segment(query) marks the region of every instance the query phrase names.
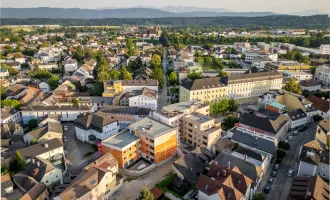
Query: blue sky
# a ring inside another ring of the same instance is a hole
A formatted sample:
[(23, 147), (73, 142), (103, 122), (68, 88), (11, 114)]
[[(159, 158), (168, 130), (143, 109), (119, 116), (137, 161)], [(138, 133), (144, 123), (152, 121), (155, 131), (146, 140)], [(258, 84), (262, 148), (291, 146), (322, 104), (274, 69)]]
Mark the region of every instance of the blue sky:
[(225, 8), (230, 10), (239, 12), (250, 11), (269, 11), (279, 13), (292, 13), (304, 10), (316, 9), (325, 13), (329, 13), (330, 7), (329, 0), (255, 0), (208, 0), (204, 1), (198, 0), (127, 0), (1, 0), (1, 7), (18, 7), (22, 8), (27, 7), (56, 7), (71, 8), (75, 7), (82, 8), (88, 8), (92, 9), (106, 7), (129, 7), (140, 6), (153, 7), (176, 6), (190, 6), (210, 8)]

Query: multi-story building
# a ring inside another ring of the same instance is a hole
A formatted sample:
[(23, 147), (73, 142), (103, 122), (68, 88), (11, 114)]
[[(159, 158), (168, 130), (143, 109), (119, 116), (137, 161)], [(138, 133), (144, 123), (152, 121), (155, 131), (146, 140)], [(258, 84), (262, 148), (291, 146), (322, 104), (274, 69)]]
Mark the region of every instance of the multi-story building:
[(77, 70), (78, 66), (78, 64), (76, 60), (77, 59), (69, 59), (64, 61), (63, 60), (63, 64), (65, 72), (75, 72), (73, 71)]
[(1, 109), (1, 115), (0, 124), (14, 123), (19, 123), (23, 120), (22, 119), (21, 115), (19, 111), (11, 107), (5, 107)]
[(299, 63), (295, 61), (280, 61), (276, 62), (266, 63), (265, 68), (270, 71), (276, 71), (280, 72), (287, 71), (310, 71), (311, 66), (301, 63)]
[(216, 128), (215, 123), (215, 119), (212, 118), (201, 114), (190, 114), (183, 117), (183, 131), (181, 135), (181, 139), (186, 143), (196, 147), (205, 147), (209, 148), (217, 142), (221, 136), (221, 129), (219, 124)]
[(9, 72), (7, 68), (0, 68), (0, 78), (5, 78), (9, 76)]
[(290, 119), (289, 124), (289, 128), (291, 129), (295, 129), (299, 127), (304, 126), (309, 122), (309, 118), (308, 117), (302, 109), (301, 108), (296, 110), (290, 111), (286, 114)]
[(54, 69), (58, 69), (58, 67), (57, 63), (53, 62), (49, 62), (47, 63), (40, 63), (36, 64), (38, 65), (40, 69), (50, 70)]
[(148, 160), (153, 163), (159, 165), (176, 155), (177, 143), (177, 129), (160, 122), (148, 117), (146, 117), (128, 126), (128, 129), (113, 136), (101, 142), (100, 148), (103, 153), (107, 152), (111, 152), (114, 156), (118, 162), (120, 168), (125, 168), (141, 157)]
[(320, 54), (324, 55), (325, 54), (329, 55), (330, 53), (330, 45), (322, 44), (320, 46)]
[(24, 125), (25, 124), (27, 124), (29, 120), (33, 119), (37, 119), (45, 117), (50, 114), (54, 114), (60, 116), (61, 121), (74, 121), (78, 116), (79, 115), (83, 113), (91, 113), (95, 111), (94, 107), (90, 106), (28, 106), (27, 108), (21, 111), (22, 116)]
[(70, 199), (83, 200), (87, 199), (92, 200), (109, 199), (114, 193), (118, 191), (123, 184), (123, 178), (118, 173), (118, 163), (114, 157), (111, 153), (106, 153), (95, 161), (82, 169), (81, 173), (77, 176), (66, 189), (53, 199), (56, 200), (65, 200)]
[(294, 78), (298, 80), (298, 81), (307, 80), (313, 79), (313, 74), (305, 72), (297, 71), (289, 71), (291, 72), (286, 72), (284, 73), (288, 76), (286, 77), (293, 78)]
[(203, 103), (207, 103), (216, 102), (226, 98), (227, 91), (227, 88), (225, 84), (221, 82), (221, 78), (220, 77), (216, 77), (214, 78), (210, 78), (198, 79), (191, 81), (183, 82), (180, 86), (180, 102), (185, 102), (193, 100), (201, 100), (202, 102)]
[(317, 109), (317, 114), (319, 115), (323, 118), (330, 118), (330, 105), (329, 101), (325, 100), (325, 99), (314, 96), (308, 96), (307, 99), (309, 101), (312, 103), (313, 107)]
[(103, 82), (104, 86), (104, 91), (102, 95), (104, 97), (111, 97), (116, 96), (119, 94), (133, 91), (134, 90), (142, 90), (143, 88), (147, 88), (155, 91), (158, 92), (158, 81), (156, 80), (151, 79), (149, 80), (127, 80), (109, 81), (105, 81)]
[(75, 121), (75, 130), (77, 139), (78, 139), (84, 142), (95, 143), (96, 143), (105, 139), (113, 135), (118, 133), (119, 129), (119, 125), (118, 120), (105, 113), (101, 112), (95, 112), (97, 113), (88, 114), (84, 116), (78, 117)]
[(321, 83), (325, 85), (330, 85), (330, 65), (323, 65), (318, 67), (317, 66), (315, 73), (315, 80), (316, 80)]
[(153, 109), (151, 110), (156, 110), (157, 108), (157, 96), (158, 98), (157, 92), (151, 89), (147, 88), (143, 88), (142, 90), (134, 90), (130, 92), (128, 92), (122, 95), (122, 96), (120, 99), (120, 105), (123, 106), (139, 107)]

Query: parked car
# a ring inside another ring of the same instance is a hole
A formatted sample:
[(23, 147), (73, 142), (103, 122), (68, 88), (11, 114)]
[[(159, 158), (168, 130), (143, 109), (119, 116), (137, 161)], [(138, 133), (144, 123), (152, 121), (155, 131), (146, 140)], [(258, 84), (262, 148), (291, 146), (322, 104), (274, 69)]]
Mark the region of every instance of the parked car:
[(68, 126), (66, 125), (64, 125), (64, 130), (67, 131), (68, 130)]
[(271, 174), (272, 177), (276, 177), (277, 175), (277, 170), (273, 170)]
[(292, 140), (292, 136), (288, 136), (287, 140), (288, 139), (290, 142)]
[(280, 166), (280, 164), (276, 163), (273, 168), (274, 170), (278, 170)]
[(269, 178), (267, 182), (267, 183), (271, 185), (273, 183), (274, 179), (273, 178)]
[(303, 127), (298, 130), (299, 132), (303, 132), (309, 128), (306, 126)]
[(63, 141), (66, 142), (67, 142), (67, 137), (65, 136), (63, 136)]
[(266, 185), (264, 189), (265, 194), (266, 193), (269, 193), (271, 189), (271, 185)]
[(287, 174), (290, 178), (291, 177), (293, 176), (293, 171), (294, 170), (290, 169)]
[(295, 136), (297, 136), (299, 134), (298, 131), (294, 131), (292, 135)]

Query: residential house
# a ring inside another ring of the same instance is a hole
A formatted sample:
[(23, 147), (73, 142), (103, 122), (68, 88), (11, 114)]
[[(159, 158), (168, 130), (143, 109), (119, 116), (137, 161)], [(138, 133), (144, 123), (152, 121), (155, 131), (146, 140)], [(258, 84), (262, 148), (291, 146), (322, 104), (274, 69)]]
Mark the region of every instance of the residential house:
[(6, 174), (1, 176), (1, 198), (7, 199), (14, 190), (14, 185), (9, 174)]
[(21, 63), (16, 61), (12, 62), (7, 62), (5, 63), (6, 65), (15, 69), (19, 71), (21, 70)]
[(315, 76), (315, 80), (316, 80), (321, 83), (325, 85), (330, 85), (330, 65), (323, 65), (321, 66), (320, 66), (316, 68), (314, 76)]
[(45, 142), (52, 139), (56, 138), (62, 141), (63, 135), (62, 125), (58, 123), (51, 122), (47, 122), (44, 126), (31, 131), (25, 134), (23, 138), (24, 138), (24, 142), (28, 144), (31, 144), (31, 142), (36, 141), (41, 142)]
[(288, 195), (288, 199), (291, 200), (311, 199), (324, 200), (329, 199), (330, 194), (329, 191), (329, 187), (328, 183), (323, 180), (320, 176), (302, 177), (297, 176), (293, 178), (292, 184)]
[(9, 72), (7, 68), (0, 68), (0, 78), (4, 78), (9, 77)]
[(199, 114), (190, 114), (183, 117), (183, 134), (181, 135), (181, 139), (186, 143), (192, 146), (199, 147), (205, 147), (210, 148), (218, 141), (221, 136), (221, 127), (219, 123), (216, 127), (215, 119), (212, 118), (205, 115)]
[(288, 116), (290, 120), (289, 123), (289, 129), (293, 130), (298, 128), (302, 126), (305, 126), (309, 121), (308, 117), (307, 116), (303, 111), (301, 108), (299, 109), (287, 112), (286, 115), (287, 116)]
[(313, 91), (317, 91), (321, 90), (321, 84), (317, 81), (315, 79), (311, 79), (309, 80), (304, 80), (300, 82), (301, 89), (304, 90)]
[(19, 173), (13, 176), (13, 181), (15, 184), (19, 189), (21, 194), (19, 197), (19, 199), (37, 199), (42, 200), (49, 199), (49, 193), (47, 189), (46, 185), (43, 184), (39, 182), (34, 178), (28, 175), (27, 175)]
[(149, 108), (153, 110), (156, 110), (157, 108), (157, 102), (158, 96), (156, 91), (148, 88), (142, 88), (142, 90), (132, 90), (133, 96), (129, 97), (128, 100), (128, 106), (134, 107), (133, 106), (145, 108)]
[(51, 89), (48, 83), (47, 82), (43, 82), (38, 85), (39, 89), (43, 91), (43, 92), (48, 94), (51, 90)]
[(16, 123), (7, 123), (5, 124), (1, 124), (1, 147), (5, 148), (8, 147), (15, 142), (14, 140), (16, 139), (15, 136), (23, 136), (23, 129), (21, 125)]
[(54, 198), (54, 200), (59, 200), (74, 199), (79, 200), (88, 199), (93, 200), (104, 199), (108, 199), (117, 191), (118, 191), (123, 184), (123, 179), (118, 173), (118, 163), (114, 157), (111, 153), (106, 153), (101, 157), (87, 166), (83, 168), (81, 172), (70, 184), (64, 191)]
[(295, 71), (310, 71), (311, 66), (301, 63), (300, 63), (296, 61), (290, 61), (282, 60), (284, 61), (280, 61), (268, 63), (265, 65), (265, 69), (266, 69), (269, 71), (276, 71), (281, 72), (290, 71), (288, 72)]
[(64, 61), (63, 60), (63, 65), (65, 73), (66, 72), (75, 72), (73, 71), (77, 70), (78, 66), (78, 64), (76, 60), (77, 59), (68, 59)]
[(299, 71), (290, 71), (283, 73), (288, 76), (286, 77), (292, 78), (292, 77), (298, 80), (299, 81), (308, 80), (313, 79), (313, 74), (305, 72)]
[(91, 106), (40, 106), (28, 106), (28, 107), (21, 111), (22, 116), (24, 125), (25, 124), (27, 124), (30, 119), (37, 119), (45, 117), (50, 114), (60, 115), (61, 121), (74, 121), (78, 116), (79, 115), (83, 113), (90, 113), (95, 111), (95, 109)]
[(314, 96), (308, 96), (307, 98), (313, 105), (317, 110), (317, 114), (323, 117), (324, 118), (330, 118), (330, 102), (321, 98)]
[(119, 124), (117, 119), (111, 117), (107, 114), (99, 111), (99, 112), (88, 114), (84, 116), (79, 116), (75, 121), (75, 130), (77, 139), (78, 139), (84, 142), (95, 143), (102, 141), (105, 139), (118, 133), (119, 129)]
[(57, 63), (53, 62), (41, 62), (43, 63), (39, 63), (37, 64), (40, 69), (48, 70), (49, 71), (54, 69), (58, 69), (58, 67)]
[(168, 160), (172, 158), (176, 155), (177, 141), (177, 129), (155, 120), (149, 117), (146, 117), (128, 126), (128, 129), (120, 133), (105, 140), (101, 144), (101, 148), (102, 152), (111, 152), (119, 163), (119, 168), (124, 168), (128, 166), (141, 157), (155, 164), (160, 165)]
[(1, 109), (1, 119), (0, 124), (15, 123), (19, 123), (23, 120), (22, 119), (21, 115), (19, 111), (11, 107), (8, 107), (8, 106)]
[(21, 98), (22, 97), (26, 95), (26, 87), (23, 85), (19, 84), (15, 84), (10, 86), (7, 88), (7, 95), (6, 93), (7, 99), (16, 99), (16, 100)]

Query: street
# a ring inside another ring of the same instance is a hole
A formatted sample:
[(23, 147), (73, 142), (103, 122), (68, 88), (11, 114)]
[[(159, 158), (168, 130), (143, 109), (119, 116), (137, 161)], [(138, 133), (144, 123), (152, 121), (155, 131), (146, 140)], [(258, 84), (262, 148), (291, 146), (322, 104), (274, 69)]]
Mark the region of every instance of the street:
[[(276, 178), (274, 178), (274, 182), (272, 183), (270, 193), (266, 195), (268, 200), (283, 200), (287, 199), (288, 194), (290, 190), (292, 182), (292, 178), (297, 175), (299, 163), (298, 160), (299, 155), (300, 147), (301, 146), (309, 141), (313, 138), (313, 134), (310, 134), (316, 131), (316, 124), (312, 124), (307, 130), (303, 132), (299, 132), (299, 135), (293, 137), (292, 141), (289, 141), (290, 147), (291, 145), (289, 152), (288, 150), (286, 156), (283, 160), (278, 171)], [(267, 182), (270, 177), (275, 160), (274, 158), (274, 162), (270, 164), (270, 166), (267, 172), (264, 176), (257, 190), (257, 193), (263, 193), (264, 188)], [(287, 174), (289, 169), (293, 169), (294, 173), (293, 177), (290, 177)], [(292, 133), (288, 133), (284, 138), (286, 139)]]
[(168, 91), (167, 84), (166, 75), (167, 67), (166, 52), (164, 49), (163, 60), (162, 66), (163, 68), (163, 78), (164, 80), (163, 87), (164, 88), (160, 89), (158, 99), (158, 108), (161, 108), (167, 105), (168, 105), (167, 89)]

